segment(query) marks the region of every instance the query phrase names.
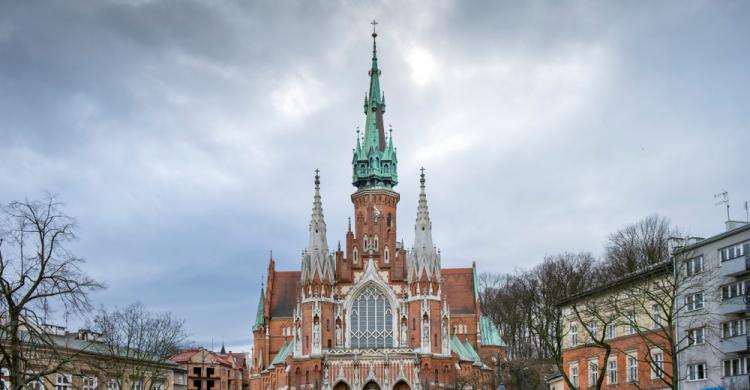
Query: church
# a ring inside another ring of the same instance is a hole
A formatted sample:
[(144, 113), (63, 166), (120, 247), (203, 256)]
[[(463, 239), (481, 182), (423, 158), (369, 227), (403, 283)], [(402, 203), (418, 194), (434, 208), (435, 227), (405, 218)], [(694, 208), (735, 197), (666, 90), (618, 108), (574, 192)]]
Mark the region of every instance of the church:
[(494, 389), (497, 384), (497, 370), (505, 355), (505, 345), (496, 326), (481, 311), (475, 263), (463, 268), (442, 268), (440, 252), (433, 242), (424, 169), (419, 178), (420, 189), (413, 242), (410, 248), (397, 240), (398, 162), (391, 129), (387, 136), (382, 121), (386, 110), (385, 97), (381, 92), (376, 43), (377, 33), (373, 31), (372, 63), (369, 72), (369, 89), (364, 104), (365, 124), (363, 134), (358, 130), (352, 159), (353, 217), (345, 236), (345, 247), (329, 250), (321, 196), (319, 171), (315, 171), (313, 203), (308, 245), (302, 256), (299, 271), (276, 271), (274, 258), (269, 259), (267, 281), (261, 289), (253, 330), (253, 349), (250, 367), (250, 390), (305, 389), (410, 389), (453, 388)]

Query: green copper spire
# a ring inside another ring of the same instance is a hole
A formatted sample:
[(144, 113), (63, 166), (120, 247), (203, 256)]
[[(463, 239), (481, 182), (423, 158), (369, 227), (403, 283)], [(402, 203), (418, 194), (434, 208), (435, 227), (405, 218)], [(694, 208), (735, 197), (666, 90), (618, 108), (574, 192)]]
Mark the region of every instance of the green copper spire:
[(368, 188), (385, 188), (390, 189), (398, 184), (397, 175), (397, 162), (395, 150), (392, 143), (392, 133), (386, 144), (383, 116), (385, 112), (385, 102), (384, 93), (381, 92), (379, 78), (381, 72), (378, 67), (376, 42), (377, 34), (374, 26), (378, 23), (373, 20), (373, 51), (371, 68), (369, 72), (370, 80), (369, 91), (365, 98), (364, 111), (366, 118), (363, 139), (360, 143), (359, 130), (357, 134), (357, 146), (354, 151), (353, 162), (353, 185), (359, 189)]
[(255, 322), (253, 327), (253, 331), (257, 330), (264, 325), (264, 310), (265, 300), (264, 289), (265, 288), (261, 287), (260, 295), (257, 310)]

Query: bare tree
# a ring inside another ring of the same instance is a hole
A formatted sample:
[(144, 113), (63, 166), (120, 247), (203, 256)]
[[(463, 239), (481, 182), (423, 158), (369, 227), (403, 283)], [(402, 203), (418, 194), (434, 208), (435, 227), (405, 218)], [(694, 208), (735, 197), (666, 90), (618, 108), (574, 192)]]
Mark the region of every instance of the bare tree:
[(634, 272), (649, 266), (665, 262), (669, 259), (669, 238), (679, 236), (677, 229), (673, 227), (668, 219), (657, 214), (653, 214), (620, 229), (610, 235), (606, 247), (605, 262), (604, 267), (611, 278), (615, 279)]
[[(82, 314), (91, 309), (87, 294), (104, 286), (85, 274), (79, 267), (84, 261), (68, 250), (65, 245), (75, 240), (75, 220), (63, 212), (63, 206), (51, 194), (41, 200), (14, 201), (0, 209), (0, 314), (0, 365), (7, 367), (12, 390), (19, 390), (30, 383), (43, 380), (45, 376), (57, 372), (76, 356), (71, 354), (63, 355), (57, 353), (58, 348), (53, 337), (41, 326), (53, 308), (60, 308), (67, 314)], [(40, 364), (43, 356), (49, 357), (47, 364)], [(33, 365), (36, 370), (29, 369)]]
[(160, 313), (148, 312), (141, 303), (135, 303), (120, 309), (109, 310), (101, 309), (94, 320), (94, 329), (101, 334), (101, 341), (104, 345), (108, 356), (99, 362), (100, 368), (109, 372), (118, 389), (126, 389), (125, 384), (130, 383), (132, 389), (150, 390), (166, 384), (167, 378), (159, 366), (180, 350), (187, 337), (184, 330), (184, 321), (175, 318), (168, 312)]

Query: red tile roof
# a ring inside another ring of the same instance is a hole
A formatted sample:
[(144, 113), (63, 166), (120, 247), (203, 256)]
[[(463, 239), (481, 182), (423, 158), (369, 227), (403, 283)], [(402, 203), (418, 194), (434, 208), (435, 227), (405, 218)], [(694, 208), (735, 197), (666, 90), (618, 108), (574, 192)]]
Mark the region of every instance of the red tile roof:
[(290, 271), (278, 272), (274, 272), (273, 291), (271, 291), (270, 314), (271, 317), (292, 317), (294, 308), (296, 304), (296, 298), (299, 294), (300, 271)]
[(442, 269), (442, 273), (444, 280), (443, 287), (445, 290), (450, 311), (453, 314), (475, 314), (474, 285), (473, 268), (448, 268)]

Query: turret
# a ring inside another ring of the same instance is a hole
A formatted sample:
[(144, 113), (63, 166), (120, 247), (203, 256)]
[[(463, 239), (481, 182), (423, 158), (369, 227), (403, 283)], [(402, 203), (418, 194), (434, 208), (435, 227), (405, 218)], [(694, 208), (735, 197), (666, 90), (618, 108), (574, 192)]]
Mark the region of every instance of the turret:
[(334, 258), (328, 249), (326, 233), (326, 225), (324, 220), (320, 190), (320, 182), (319, 171), (316, 169), (315, 182), (315, 191), (311, 221), (309, 227), (309, 240), (307, 249), (303, 252), (301, 272), (301, 283), (305, 293), (319, 295), (330, 295), (332, 287), (334, 283), (335, 263)]
[(425, 188), (425, 179), (424, 168), (422, 168), (420, 178), (420, 190), (415, 228), (415, 232), (414, 245), (407, 255), (407, 279), (410, 285), (417, 283), (421, 284), (417, 289), (423, 294), (427, 294), (431, 291), (423, 291), (431, 286), (436, 287), (433, 283), (440, 283), (441, 279), (441, 273), (440, 254), (433, 242), (431, 229), (432, 227), (428, 207)]

